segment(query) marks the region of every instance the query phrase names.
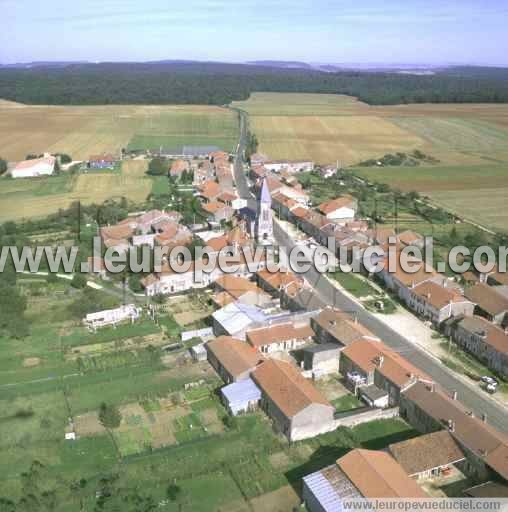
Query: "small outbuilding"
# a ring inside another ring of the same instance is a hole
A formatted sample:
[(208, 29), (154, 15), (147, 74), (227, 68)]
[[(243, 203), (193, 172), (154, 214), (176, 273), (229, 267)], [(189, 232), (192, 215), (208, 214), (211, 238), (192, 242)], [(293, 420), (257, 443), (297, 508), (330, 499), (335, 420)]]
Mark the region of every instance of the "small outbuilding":
[(380, 388), (374, 384), (369, 385), (365, 386), (359, 388), (359, 394), (361, 399), (365, 402), (371, 407), (382, 408), (388, 407), (389, 403), (389, 395), (388, 391)]
[(248, 412), (257, 408), (261, 399), (261, 392), (252, 379), (249, 378), (242, 381), (232, 383), (222, 388), (221, 393), (224, 404), (232, 416), (236, 416), (239, 414)]

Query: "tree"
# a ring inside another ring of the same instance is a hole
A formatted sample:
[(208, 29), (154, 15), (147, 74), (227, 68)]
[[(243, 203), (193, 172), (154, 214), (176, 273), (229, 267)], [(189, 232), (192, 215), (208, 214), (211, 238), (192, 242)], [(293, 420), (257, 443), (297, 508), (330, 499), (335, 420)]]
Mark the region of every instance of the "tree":
[(1, 158), (0, 159), (0, 175), (4, 174), (7, 170), (8, 166), (7, 165), (7, 161)]
[(80, 273), (75, 273), (71, 282), (71, 286), (77, 289), (81, 289), (85, 288), (87, 283), (87, 279), (85, 275)]
[(116, 428), (120, 425), (122, 417), (120, 412), (118, 408), (113, 405), (109, 405), (104, 402), (100, 406), (99, 413), (98, 417), (100, 422), (105, 428), (112, 429)]
[(129, 287), (133, 292), (137, 293), (142, 292), (143, 288), (140, 281), (141, 277), (138, 273), (133, 273), (129, 275), (129, 277), (128, 281)]
[(168, 174), (168, 163), (165, 159), (158, 157), (151, 159), (148, 167), (147, 174), (153, 176), (163, 176)]
[(168, 486), (166, 493), (167, 497), (172, 501), (176, 501), (180, 498), (182, 494), (182, 490), (181, 487), (173, 483)]

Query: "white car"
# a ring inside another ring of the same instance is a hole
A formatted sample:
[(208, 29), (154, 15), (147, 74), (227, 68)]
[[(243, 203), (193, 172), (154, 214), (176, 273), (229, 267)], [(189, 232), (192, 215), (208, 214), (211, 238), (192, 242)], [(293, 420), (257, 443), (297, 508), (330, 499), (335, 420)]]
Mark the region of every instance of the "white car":
[(492, 385), (497, 386), (497, 381), (493, 378), (489, 376), (482, 376), (481, 379), (481, 381), (489, 385)]
[(495, 393), (497, 390), (497, 385), (493, 384), (488, 384), (486, 387), (487, 392), (491, 393)]

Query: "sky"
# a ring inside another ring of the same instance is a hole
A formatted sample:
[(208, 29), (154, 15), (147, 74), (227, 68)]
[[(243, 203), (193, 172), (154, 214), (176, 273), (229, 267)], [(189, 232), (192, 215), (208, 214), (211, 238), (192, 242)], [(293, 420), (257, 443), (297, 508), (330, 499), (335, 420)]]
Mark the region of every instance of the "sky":
[(428, 64), (462, 63), (467, 64), (508, 65), (508, 0), (312, 0), (84, 0), (0, 0), (0, 17), (2, 24), (0, 35), (0, 63), (69, 60), (106, 61), (144, 61), (170, 59), (208, 60), (234, 62), (253, 60), (294, 60), (319, 63)]

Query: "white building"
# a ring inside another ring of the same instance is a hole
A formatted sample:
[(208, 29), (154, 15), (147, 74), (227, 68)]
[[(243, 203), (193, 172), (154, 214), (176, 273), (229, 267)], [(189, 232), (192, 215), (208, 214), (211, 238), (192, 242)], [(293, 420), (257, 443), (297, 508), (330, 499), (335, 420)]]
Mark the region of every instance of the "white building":
[(269, 244), (273, 242), (273, 223), (271, 205), (272, 207), (272, 200), (266, 179), (263, 179), (260, 196), (258, 202), (258, 209), (255, 229), (258, 242)]
[(307, 172), (312, 171), (314, 167), (314, 162), (310, 161), (294, 161), (279, 160), (273, 161), (264, 162), (263, 165), (265, 169), (276, 173), (279, 173), (283, 171), (286, 171), (290, 173)]
[(40, 158), (22, 161), (20, 162), (12, 169), (11, 174), (13, 178), (24, 178), (44, 176), (53, 174), (55, 166), (56, 158), (46, 153), (44, 157)]
[(325, 215), (327, 219), (333, 220), (346, 221), (354, 219), (358, 208), (357, 199), (349, 195), (345, 195), (335, 199), (327, 201), (319, 205), (319, 210)]
[(94, 313), (88, 314), (83, 320), (84, 325), (90, 329), (95, 330), (98, 328), (106, 326), (115, 325), (121, 322), (129, 320), (133, 322), (139, 318), (141, 314), (141, 308), (136, 307), (133, 303), (128, 305), (123, 305), (116, 309), (106, 310)]

